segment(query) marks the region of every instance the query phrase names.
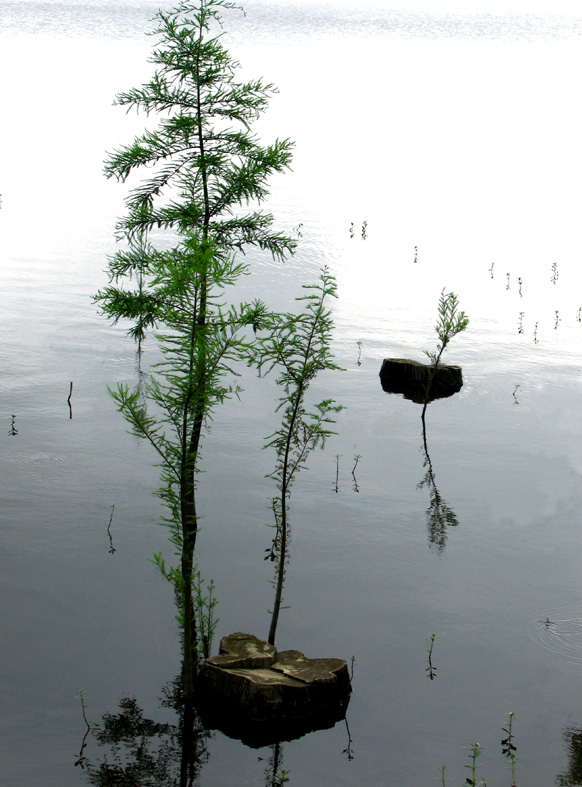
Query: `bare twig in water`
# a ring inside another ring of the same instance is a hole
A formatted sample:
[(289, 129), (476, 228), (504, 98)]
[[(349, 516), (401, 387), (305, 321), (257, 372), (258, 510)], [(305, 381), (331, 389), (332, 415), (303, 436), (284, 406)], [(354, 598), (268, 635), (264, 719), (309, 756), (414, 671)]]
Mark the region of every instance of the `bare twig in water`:
[(343, 751), (347, 756), (348, 761), (354, 760), (354, 755), (352, 745), (353, 747), (353, 738), (352, 740), (347, 718), (344, 718), (348, 738), (348, 742), (346, 747)]
[(12, 413), (11, 418), (11, 427), (8, 433), (9, 435), (14, 436), (18, 434), (18, 430), (15, 426), (15, 421), (16, 415)]
[(109, 553), (113, 555), (116, 551), (116, 550), (113, 545), (112, 536), (110, 529), (112, 522), (113, 515), (114, 511), (114, 504), (112, 504), (111, 510), (110, 517), (107, 529), (107, 533), (109, 537), (110, 542), (110, 546)]
[(354, 484), (353, 491), (357, 493), (359, 493), (359, 486), (355, 475), (355, 471), (357, 467), (359, 460), (361, 457), (361, 455), (355, 455), (354, 459), (355, 461), (354, 468), (353, 466), (352, 473)]
[(72, 413), (71, 398), (73, 390), (73, 383), (71, 380), (70, 385), (70, 390), (69, 395), (67, 401), (69, 407), (69, 411), (70, 415), (69, 416), (71, 420), (72, 418)]
[(86, 724), (87, 728), (83, 738), (78, 757), (74, 764), (75, 766), (79, 766), (84, 770), (89, 763), (88, 759), (83, 752), (87, 745), (87, 738), (91, 730), (91, 726), (86, 715), (86, 708), (84, 696), (84, 689), (78, 689), (77, 691), (81, 704), (83, 718)]
[(518, 404), (519, 406), (519, 402), (516, 396), (516, 393), (518, 389), (520, 386), (519, 384), (516, 384), (513, 392), (514, 402), (514, 404)]
[(430, 646), (428, 650), (428, 667), (424, 670), (429, 674), (427, 675), (432, 681), (436, 676), (437, 668), (433, 666), (432, 661), (432, 656), (435, 639), (436, 635), (433, 633), (431, 636)]

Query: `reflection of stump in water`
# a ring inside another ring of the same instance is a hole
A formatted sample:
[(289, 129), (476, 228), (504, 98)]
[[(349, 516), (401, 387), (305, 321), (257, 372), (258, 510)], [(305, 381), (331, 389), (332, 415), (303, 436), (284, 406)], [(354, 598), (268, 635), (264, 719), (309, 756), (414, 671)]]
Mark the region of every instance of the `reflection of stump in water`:
[(388, 393), (396, 393), (403, 394), (405, 398), (421, 404), (425, 403), (427, 387), (431, 384), (428, 401), (451, 396), (459, 391), (463, 385), (462, 370), (460, 366), (451, 366), (439, 364), (435, 371), (432, 364), (424, 364), (408, 359), (389, 358), (384, 360), (380, 372), (380, 378), (383, 390)]
[(454, 512), (446, 503), (442, 497), (436, 485), (435, 475), (428, 449), (425, 420), (423, 416), (422, 422), (423, 426), (423, 451), (425, 455), (424, 465), (426, 472), (421, 482), (417, 486), (417, 490), (427, 486), (430, 497), (430, 503), (426, 512), (428, 532), (429, 547), (435, 547), (440, 554), (446, 546), (447, 528), (451, 526), (458, 526), (459, 522)]
[(434, 547), (440, 554), (446, 545), (447, 527), (459, 525), (454, 512), (443, 499), (436, 485), (434, 470), (428, 450), (425, 417), (428, 403), (436, 399), (449, 397), (458, 392), (463, 385), (462, 370), (459, 366), (424, 364), (408, 359), (385, 358), (380, 371), (380, 378), (383, 390), (388, 393), (403, 394), (405, 398), (424, 406), (422, 412), (423, 444), (425, 476), (417, 486), (418, 489), (429, 488), (430, 504), (427, 510), (427, 519), (429, 546)]

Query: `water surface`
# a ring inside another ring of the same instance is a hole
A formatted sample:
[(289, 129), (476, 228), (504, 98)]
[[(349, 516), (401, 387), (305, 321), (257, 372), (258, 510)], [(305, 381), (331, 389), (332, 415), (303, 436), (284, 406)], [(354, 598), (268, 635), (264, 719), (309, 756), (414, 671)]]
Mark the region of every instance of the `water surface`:
[[(579, 577), (582, 452), (579, 407), (582, 343), (579, 221), (582, 171), (578, 106), (581, 18), (540, 6), (505, 14), (491, 4), (466, 15), (449, 6), (369, 11), (336, 4), (255, 2), (226, 17), (227, 41), (249, 75), (264, 75), (281, 89), (258, 128), (265, 137), (288, 136), (297, 141), (293, 172), (274, 181), (270, 206), (285, 230), (302, 225), (298, 255), (282, 267), (255, 253), (242, 290), (285, 309), (326, 263), (338, 278), (335, 351), (344, 372), (319, 379), (314, 395), (332, 396), (346, 406), (325, 452), (314, 454), (294, 490), (292, 554), (278, 644), (316, 656), (355, 657), (354, 693), (347, 713), (354, 757), (349, 759), (347, 729), (342, 724), (284, 745), (283, 762), (293, 784), (429, 785), (437, 782), (442, 763), (451, 784), (464, 780), (469, 742), (482, 744), (481, 773), (492, 785), (510, 781), (499, 743), (509, 710), (515, 712), (520, 784), (547, 787), (568, 770), (568, 732), (581, 728), (582, 588)], [(2, 122), (0, 320), (0, 410), (2, 631), (2, 768), (7, 785), (81, 785), (88, 779), (75, 764), (85, 729), (76, 689), (84, 688), (91, 721), (116, 711), (120, 698), (133, 695), (149, 719), (172, 720), (157, 698), (180, 669), (171, 591), (148, 560), (154, 551), (172, 553), (157, 519), (155, 456), (127, 433), (105, 386), (139, 380), (134, 348), (121, 327), (106, 325), (90, 301), (101, 285), (125, 189), (102, 178), (103, 154), (141, 130), (144, 121), (111, 106), (113, 95), (147, 78), (150, 40), (144, 35), (157, 3), (5, 2), (0, 37)], [(206, 440), (200, 492), (204, 517), (200, 543), (200, 568), (218, 586), (219, 637), (238, 629), (266, 636), (271, 602), (270, 568), (262, 559), (268, 544), (271, 456), (260, 448), (275, 424), (275, 390), (246, 374), (244, 398), (221, 409)], [(430, 508), (419, 406), (381, 391), (378, 374), (383, 357), (421, 357), (433, 345), (436, 307), (442, 287), (456, 291), (472, 323), (452, 344), (447, 359), (462, 366), (466, 384), (458, 395), (429, 406), (426, 435), (437, 490), (458, 521), (437, 543), (426, 512)], [(268, 750), (255, 751), (216, 732), (198, 784), (263, 784)], [(436, 680), (427, 680), (427, 647), (434, 632)], [(91, 738), (86, 755), (95, 763), (105, 754)], [(143, 369), (156, 358), (153, 347), (146, 346)]]

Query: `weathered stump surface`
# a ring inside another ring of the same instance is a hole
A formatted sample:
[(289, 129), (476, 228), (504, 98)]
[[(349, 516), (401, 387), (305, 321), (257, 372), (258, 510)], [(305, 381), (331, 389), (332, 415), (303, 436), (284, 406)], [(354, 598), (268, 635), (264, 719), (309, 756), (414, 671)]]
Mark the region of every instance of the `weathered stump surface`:
[[(399, 393), (416, 402), (423, 403), (425, 399), (427, 389), (433, 369), (432, 364), (425, 364), (407, 359), (390, 358), (384, 360), (380, 372), (380, 378), (383, 390), (390, 393)], [(459, 366), (439, 364), (434, 375), (430, 389), (428, 401), (448, 397), (459, 391), (463, 385), (462, 370)]]
[(276, 648), (254, 636), (238, 632), (225, 637), (221, 641), (219, 655), (209, 658), (207, 663), (217, 667), (236, 669), (253, 669), (268, 666), (272, 664), (277, 653)]
[[(248, 727), (248, 722), (275, 723), (315, 720), (315, 726), (330, 726), (343, 716), (351, 688), (347, 664), (344, 660), (332, 658), (308, 659), (300, 651), (292, 650), (277, 652), (274, 647), (252, 635), (237, 633), (222, 639), (219, 655), (209, 658), (202, 667), (197, 681), (197, 693), (203, 710), (210, 711), (215, 725), (222, 728), (221, 720), (228, 720), (231, 727), (237, 720)], [(316, 718), (321, 716), (322, 724), (317, 724)]]

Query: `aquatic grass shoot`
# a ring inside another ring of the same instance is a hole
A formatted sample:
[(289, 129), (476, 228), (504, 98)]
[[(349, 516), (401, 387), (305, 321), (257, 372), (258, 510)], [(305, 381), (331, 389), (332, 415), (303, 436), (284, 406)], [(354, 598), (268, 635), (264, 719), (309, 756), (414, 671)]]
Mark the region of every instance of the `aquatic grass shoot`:
[(508, 725), (502, 729), (506, 733), (506, 737), (501, 740), (502, 754), (507, 758), (511, 765), (512, 777), (512, 782), (511, 787), (517, 787), (515, 772), (517, 759), (516, 754), (516, 747), (514, 743), (513, 725), (514, 715), (513, 711), (508, 713)]
[[(501, 747), (503, 756), (507, 758), (511, 766), (511, 771), (512, 781), (510, 787), (517, 787), (515, 774), (517, 765), (515, 738), (513, 731), (513, 723), (515, 714), (509, 711), (507, 726), (502, 728), (505, 736), (501, 741)], [(486, 787), (487, 783), (484, 778), (477, 782), (477, 758), (481, 755), (482, 751), (479, 743), (476, 742), (469, 745), (468, 749), (470, 762), (462, 767), (469, 769), (470, 774), (466, 779), (464, 784), (471, 787)], [(444, 764), (441, 768), (441, 781), (442, 787), (446, 787), (445, 770)]]
[(109, 553), (113, 555), (117, 551), (114, 547), (112, 537), (111, 528), (115, 506), (116, 505), (112, 504), (111, 509), (109, 520), (107, 528), (107, 534), (110, 542)]
[(520, 335), (524, 333), (523, 319), (524, 319), (525, 312), (521, 311), (519, 314), (518, 333)]
[(352, 469), (353, 487), (353, 491), (358, 494), (360, 490), (359, 485), (355, 473), (357, 467), (361, 456), (359, 453), (354, 456), (354, 465)]
[(433, 633), (431, 636), (430, 645), (428, 651), (428, 666), (425, 671), (430, 680), (435, 680), (437, 668), (433, 666), (432, 659), (435, 639), (436, 635)]
[(469, 785), (471, 787), (477, 787), (480, 785), (486, 786), (487, 782), (483, 779), (477, 783), (477, 777), (476, 772), (478, 767), (476, 763), (478, 757), (480, 756), (481, 752), (480, 744), (477, 742), (469, 745), (469, 754), (470, 764), (463, 766), (470, 770), (470, 777), (467, 777), (465, 784)]
[(339, 461), (341, 457), (341, 455), (340, 454), (336, 454), (336, 473), (334, 485), (334, 491), (335, 493), (339, 493)]

